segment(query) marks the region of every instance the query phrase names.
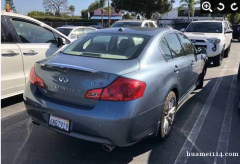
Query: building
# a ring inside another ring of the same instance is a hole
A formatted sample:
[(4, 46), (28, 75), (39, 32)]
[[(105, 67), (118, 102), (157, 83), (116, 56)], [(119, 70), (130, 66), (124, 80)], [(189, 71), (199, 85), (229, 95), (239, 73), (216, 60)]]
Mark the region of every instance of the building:
[[(111, 24), (115, 22), (115, 21), (122, 20), (122, 11), (121, 11), (118, 13), (114, 11), (112, 11), (111, 16)], [(100, 23), (102, 19), (101, 13), (101, 9), (98, 9), (94, 11), (94, 13), (90, 19), (94, 20), (98, 20)], [(109, 19), (108, 15), (108, 11), (104, 11), (103, 14), (104, 25), (105, 27), (108, 26), (108, 19)]]
[(204, 14), (200, 13), (200, 7), (196, 7), (195, 9), (195, 13), (193, 17), (189, 17), (189, 20), (188, 19), (188, 9), (187, 7), (182, 10), (183, 11), (178, 12), (178, 8), (174, 8), (169, 12), (165, 14), (162, 15), (161, 19), (158, 19), (162, 22), (159, 24), (171, 24), (168, 22), (172, 22), (172, 20), (187, 21), (202, 20), (223, 20), (224, 18), (224, 16), (219, 14)]

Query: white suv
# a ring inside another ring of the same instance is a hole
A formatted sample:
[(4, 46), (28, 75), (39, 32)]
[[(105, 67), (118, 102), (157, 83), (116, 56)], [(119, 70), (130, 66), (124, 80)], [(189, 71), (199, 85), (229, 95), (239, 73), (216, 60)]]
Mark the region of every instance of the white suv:
[(23, 91), (28, 80), (30, 70), (36, 61), (43, 59), (52, 55), (56, 52), (62, 47), (66, 44), (70, 44), (70, 39), (61, 33), (47, 25), (35, 19), (25, 16), (18, 14), (7, 12), (2, 12), (1, 15), (1, 79), (1, 99), (23, 93)]
[(224, 57), (228, 57), (228, 56), (231, 46), (232, 35), (233, 31), (230, 26), (229, 22), (225, 21), (193, 21), (187, 28), (184, 33), (188, 36), (187, 37), (191, 39), (196, 48), (202, 47), (206, 48), (209, 61), (213, 61), (214, 65), (216, 66), (220, 66)]
[(114, 23), (113, 23), (111, 27), (113, 28), (114, 27), (153, 27), (157, 28), (158, 26), (156, 22), (151, 20), (122, 20), (118, 21)]

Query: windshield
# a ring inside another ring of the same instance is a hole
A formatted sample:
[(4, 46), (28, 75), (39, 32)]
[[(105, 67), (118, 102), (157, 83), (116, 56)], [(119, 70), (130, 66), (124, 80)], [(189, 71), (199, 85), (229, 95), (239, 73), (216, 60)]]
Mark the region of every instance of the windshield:
[(218, 22), (198, 22), (194, 23), (191, 23), (188, 27), (186, 31), (187, 32), (195, 32), (210, 33), (222, 33), (222, 23)]
[(69, 35), (72, 30), (73, 29), (61, 28), (57, 28), (55, 29), (67, 36)]
[(74, 42), (63, 51), (62, 53), (70, 55), (83, 56), (100, 58), (115, 59), (120, 59), (124, 60), (131, 59), (136, 57), (140, 54), (144, 47), (147, 43), (150, 38), (150, 36), (141, 35), (121, 34), (87, 34), (78, 40)]
[(118, 22), (114, 23), (111, 27), (141, 27), (141, 24), (143, 23), (139, 22)]

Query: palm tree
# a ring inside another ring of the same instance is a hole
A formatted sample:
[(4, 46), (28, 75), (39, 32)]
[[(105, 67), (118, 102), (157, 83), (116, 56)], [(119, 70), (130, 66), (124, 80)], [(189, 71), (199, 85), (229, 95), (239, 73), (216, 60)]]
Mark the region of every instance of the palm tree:
[(188, 11), (189, 9), (188, 14), (188, 21), (190, 18), (190, 16), (194, 16), (195, 10), (195, 5), (200, 4), (200, 1), (196, 0), (198, 1), (192, 0), (180, 0), (180, 4), (181, 4), (179, 8), (178, 7), (178, 12), (184, 9), (184, 7), (188, 7)]
[(105, 0), (98, 0), (98, 7), (101, 8), (102, 24), (103, 27), (103, 17), (104, 7), (106, 3), (105, 4)]
[(69, 9), (71, 12), (73, 17), (75, 9), (75, 8), (72, 4), (70, 7), (69, 5)]

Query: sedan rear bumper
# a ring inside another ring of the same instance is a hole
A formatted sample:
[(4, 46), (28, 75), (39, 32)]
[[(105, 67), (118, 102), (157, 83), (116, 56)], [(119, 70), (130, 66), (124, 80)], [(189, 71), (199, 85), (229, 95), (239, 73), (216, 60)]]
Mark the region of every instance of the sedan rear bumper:
[[(140, 99), (132, 101), (119, 102), (103, 101), (99, 101), (94, 108), (86, 108), (79, 106), (74, 106), (61, 102), (41, 96), (38, 92), (37, 87), (29, 83), (26, 88), (24, 95), (24, 100), (27, 111), (33, 120), (42, 125), (51, 129), (70, 136), (94, 142), (105, 144), (109, 144), (119, 146), (127, 146), (131, 145), (148, 136), (156, 130), (158, 121), (153, 121), (157, 119), (151, 119), (151, 118), (156, 118), (156, 114), (162, 106), (159, 106), (148, 111), (142, 114), (137, 114), (138, 102), (142, 100)], [(70, 119), (70, 131), (66, 132), (54, 128), (48, 125), (50, 114), (56, 116), (66, 119)], [(152, 122), (148, 128), (143, 128), (144, 121), (147, 121), (149, 118)]]

